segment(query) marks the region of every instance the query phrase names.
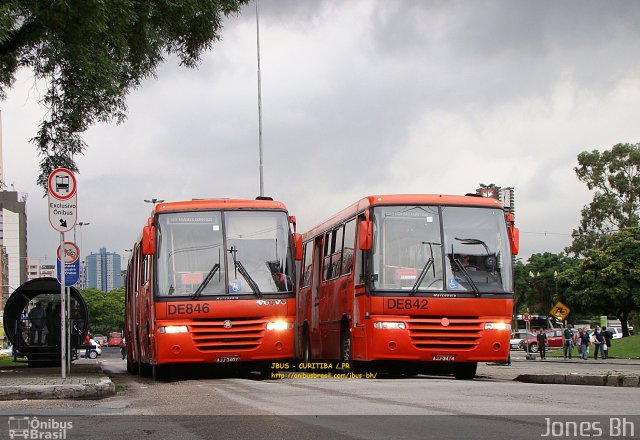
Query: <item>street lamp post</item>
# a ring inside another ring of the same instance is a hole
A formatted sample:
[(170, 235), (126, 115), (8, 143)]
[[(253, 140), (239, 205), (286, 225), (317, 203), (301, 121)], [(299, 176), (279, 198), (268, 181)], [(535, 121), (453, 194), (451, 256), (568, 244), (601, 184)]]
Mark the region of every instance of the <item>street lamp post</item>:
[(90, 224), (90, 222), (79, 222), (73, 227), (74, 233), (74, 243), (76, 243), (76, 226), (80, 226), (80, 241), (79, 246), (80, 256), (79, 254), (80, 262), (80, 289), (83, 290), (86, 286), (85, 265), (82, 258), (82, 227)]

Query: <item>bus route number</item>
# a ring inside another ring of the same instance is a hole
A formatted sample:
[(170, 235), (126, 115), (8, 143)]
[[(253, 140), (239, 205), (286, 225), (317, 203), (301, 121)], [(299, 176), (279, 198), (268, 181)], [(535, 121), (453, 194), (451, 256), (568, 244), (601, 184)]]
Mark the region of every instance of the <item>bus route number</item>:
[(387, 308), (390, 309), (403, 310), (416, 309), (420, 309), (424, 310), (428, 309), (428, 300), (423, 298), (423, 299), (397, 298), (387, 298)]
[(168, 315), (181, 315), (188, 314), (186, 315), (195, 314), (206, 314), (210, 312), (210, 307), (208, 303), (200, 303), (194, 304), (188, 303), (190, 304), (169, 304), (167, 307), (167, 311)]

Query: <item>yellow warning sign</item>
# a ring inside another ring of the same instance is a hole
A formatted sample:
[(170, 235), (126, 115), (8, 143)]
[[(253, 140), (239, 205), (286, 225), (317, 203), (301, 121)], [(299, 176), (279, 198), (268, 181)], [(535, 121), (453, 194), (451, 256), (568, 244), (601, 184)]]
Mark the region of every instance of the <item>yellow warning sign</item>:
[(563, 321), (567, 316), (570, 312), (570, 309), (565, 305), (562, 302), (558, 301), (552, 308), (550, 312), (550, 316), (551, 315), (559, 320)]

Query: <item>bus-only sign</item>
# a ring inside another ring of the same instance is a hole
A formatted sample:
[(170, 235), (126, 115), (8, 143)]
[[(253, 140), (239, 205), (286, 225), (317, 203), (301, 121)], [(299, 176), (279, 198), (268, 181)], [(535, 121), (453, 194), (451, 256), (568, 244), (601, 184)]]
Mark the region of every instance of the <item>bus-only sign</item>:
[(65, 168), (57, 168), (49, 175), (48, 182), (48, 191), (49, 219), (50, 223), (54, 229), (60, 232), (66, 232), (70, 230), (75, 226), (77, 219), (77, 187), (75, 177), (71, 171)]

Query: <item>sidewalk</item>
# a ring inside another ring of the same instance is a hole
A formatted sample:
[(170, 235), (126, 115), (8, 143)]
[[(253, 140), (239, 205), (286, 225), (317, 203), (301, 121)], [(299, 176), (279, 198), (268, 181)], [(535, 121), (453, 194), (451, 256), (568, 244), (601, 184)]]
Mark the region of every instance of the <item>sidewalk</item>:
[(482, 378), (506, 380), (511, 380), (530, 383), (603, 386), (630, 387), (640, 387), (640, 359), (619, 359), (611, 358), (603, 361), (591, 359), (585, 361), (578, 358), (567, 360), (557, 357), (549, 357), (545, 360), (527, 360), (523, 357), (512, 358), (511, 365), (479, 363), (477, 377)]
[(25, 366), (0, 368), (0, 400), (39, 399), (64, 399), (68, 398), (81, 399), (98, 399), (110, 396), (115, 394), (115, 385), (103, 372), (97, 360), (82, 359), (75, 362), (71, 367), (71, 372), (62, 380), (61, 367), (29, 368)]

